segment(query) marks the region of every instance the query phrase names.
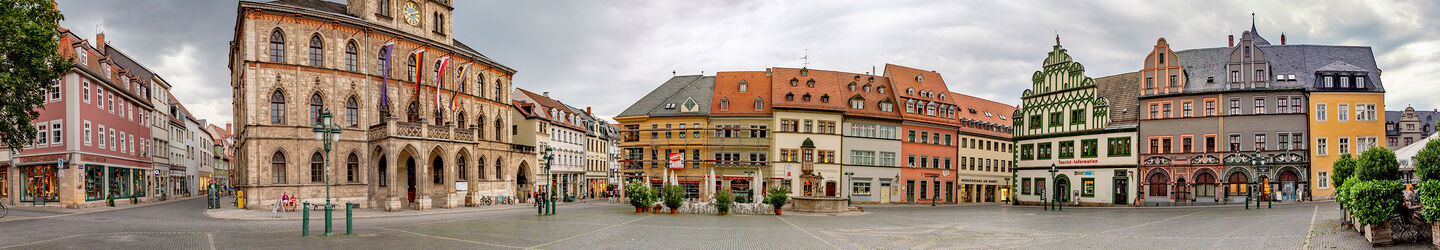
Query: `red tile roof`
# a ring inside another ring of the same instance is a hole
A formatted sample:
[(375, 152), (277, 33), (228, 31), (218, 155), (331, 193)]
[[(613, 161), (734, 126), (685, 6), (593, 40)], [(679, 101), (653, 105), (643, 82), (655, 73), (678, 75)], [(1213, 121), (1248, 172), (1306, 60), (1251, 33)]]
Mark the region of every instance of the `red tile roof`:
[[(717, 72), (710, 111), (712, 116), (769, 116), (771, 112), (772, 99), (772, 81), (765, 71), (736, 71), (734, 72)], [(754, 105), (756, 98), (760, 98), (762, 102), (761, 108), (757, 110)], [(722, 109), (720, 105), (721, 101), (729, 101), (729, 109)], [(739, 87), (741, 82), (746, 83), (746, 92), (740, 92)]]

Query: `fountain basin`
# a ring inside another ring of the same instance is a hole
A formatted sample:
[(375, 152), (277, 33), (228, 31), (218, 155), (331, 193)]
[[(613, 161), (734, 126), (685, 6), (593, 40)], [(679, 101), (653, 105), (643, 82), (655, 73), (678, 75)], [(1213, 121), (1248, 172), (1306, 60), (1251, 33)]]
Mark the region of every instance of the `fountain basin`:
[(847, 212), (849, 209), (846, 198), (836, 197), (823, 197), (799, 196), (797, 197), (791, 197), (793, 203), (792, 204), (791, 210), (798, 212), (819, 213), (840, 213)]

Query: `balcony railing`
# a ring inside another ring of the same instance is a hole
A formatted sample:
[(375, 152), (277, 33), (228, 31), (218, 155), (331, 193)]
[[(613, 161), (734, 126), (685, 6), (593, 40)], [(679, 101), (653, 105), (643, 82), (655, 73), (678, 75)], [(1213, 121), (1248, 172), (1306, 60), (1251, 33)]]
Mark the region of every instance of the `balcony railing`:
[(391, 137), (400, 137), (426, 139), (458, 141), (467, 142), (478, 142), (477, 133), (474, 128), (462, 128), (451, 126), (443, 126), (418, 123), (404, 122), (392, 118), (386, 120), (386, 122), (370, 126), (367, 131), (367, 136), (369, 140), (376, 140)]

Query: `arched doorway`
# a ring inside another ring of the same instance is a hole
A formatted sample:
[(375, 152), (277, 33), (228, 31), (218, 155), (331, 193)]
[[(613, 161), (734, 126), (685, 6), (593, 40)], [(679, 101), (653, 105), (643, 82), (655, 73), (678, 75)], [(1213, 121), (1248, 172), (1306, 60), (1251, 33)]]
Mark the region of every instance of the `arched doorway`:
[(1293, 201), (1297, 199), (1296, 185), (1299, 181), (1298, 176), (1294, 171), (1286, 170), (1279, 175), (1278, 179), (1280, 186), (1280, 192), (1282, 192), (1282, 201)]
[(407, 203), (414, 203), (415, 201), (417, 188), (416, 190), (416, 170), (417, 166), (414, 157), (406, 157), (406, 161), (405, 166), (406, 170), (406, 182), (405, 184), (407, 192)]
[(1216, 195), (1216, 178), (1210, 171), (1203, 171), (1195, 176), (1194, 183), (1195, 188), (1194, 191), (1194, 197), (1197, 202), (1214, 202), (1218, 201)]
[(1070, 189), (1069, 187), (1070, 183), (1067, 176), (1063, 175), (1056, 176), (1055, 185), (1054, 200), (1061, 202), (1070, 202)]
[(1245, 173), (1237, 171), (1231, 173), (1227, 179), (1227, 195), (1232, 202), (1238, 202), (1243, 201), (1248, 202), (1247, 197), (1249, 193), (1248, 187), (1249, 178)]
[(1255, 191), (1259, 192), (1255, 195), (1262, 196), (1262, 201), (1271, 199), (1274, 197), (1271, 197), (1273, 189), (1271, 187), (1270, 178), (1264, 175), (1260, 175), (1257, 181), (1257, 187), (1260, 189)]
[(1169, 187), (1169, 177), (1163, 170), (1153, 170), (1146, 179), (1146, 199), (1155, 202), (1166, 201), (1170, 198)]
[(1173, 188), (1172, 197), (1174, 197), (1174, 200), (1178, 202), (1186, 202), (1190, 200), (1188, 183), (1186, 182), (1185, 178), (1181, 177), (1177, 177), (1175, 184)]
[(530, 170), (529, 170), (526, 162), (521, 162), (519, 167), (515, 174), (515, 193), (517, 197), (523, 198), (528, 197), (529, 192), (531, 183), (530, 180)]

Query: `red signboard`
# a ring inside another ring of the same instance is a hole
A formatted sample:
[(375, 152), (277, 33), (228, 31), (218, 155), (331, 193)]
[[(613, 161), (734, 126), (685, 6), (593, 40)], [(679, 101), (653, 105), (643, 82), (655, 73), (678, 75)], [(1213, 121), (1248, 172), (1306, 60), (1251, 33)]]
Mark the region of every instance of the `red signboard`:
[(668, 155), (669, 167), (671, 169), (684, 169), (683, 158), (684, 157), (682, 153), (672, 153)]

